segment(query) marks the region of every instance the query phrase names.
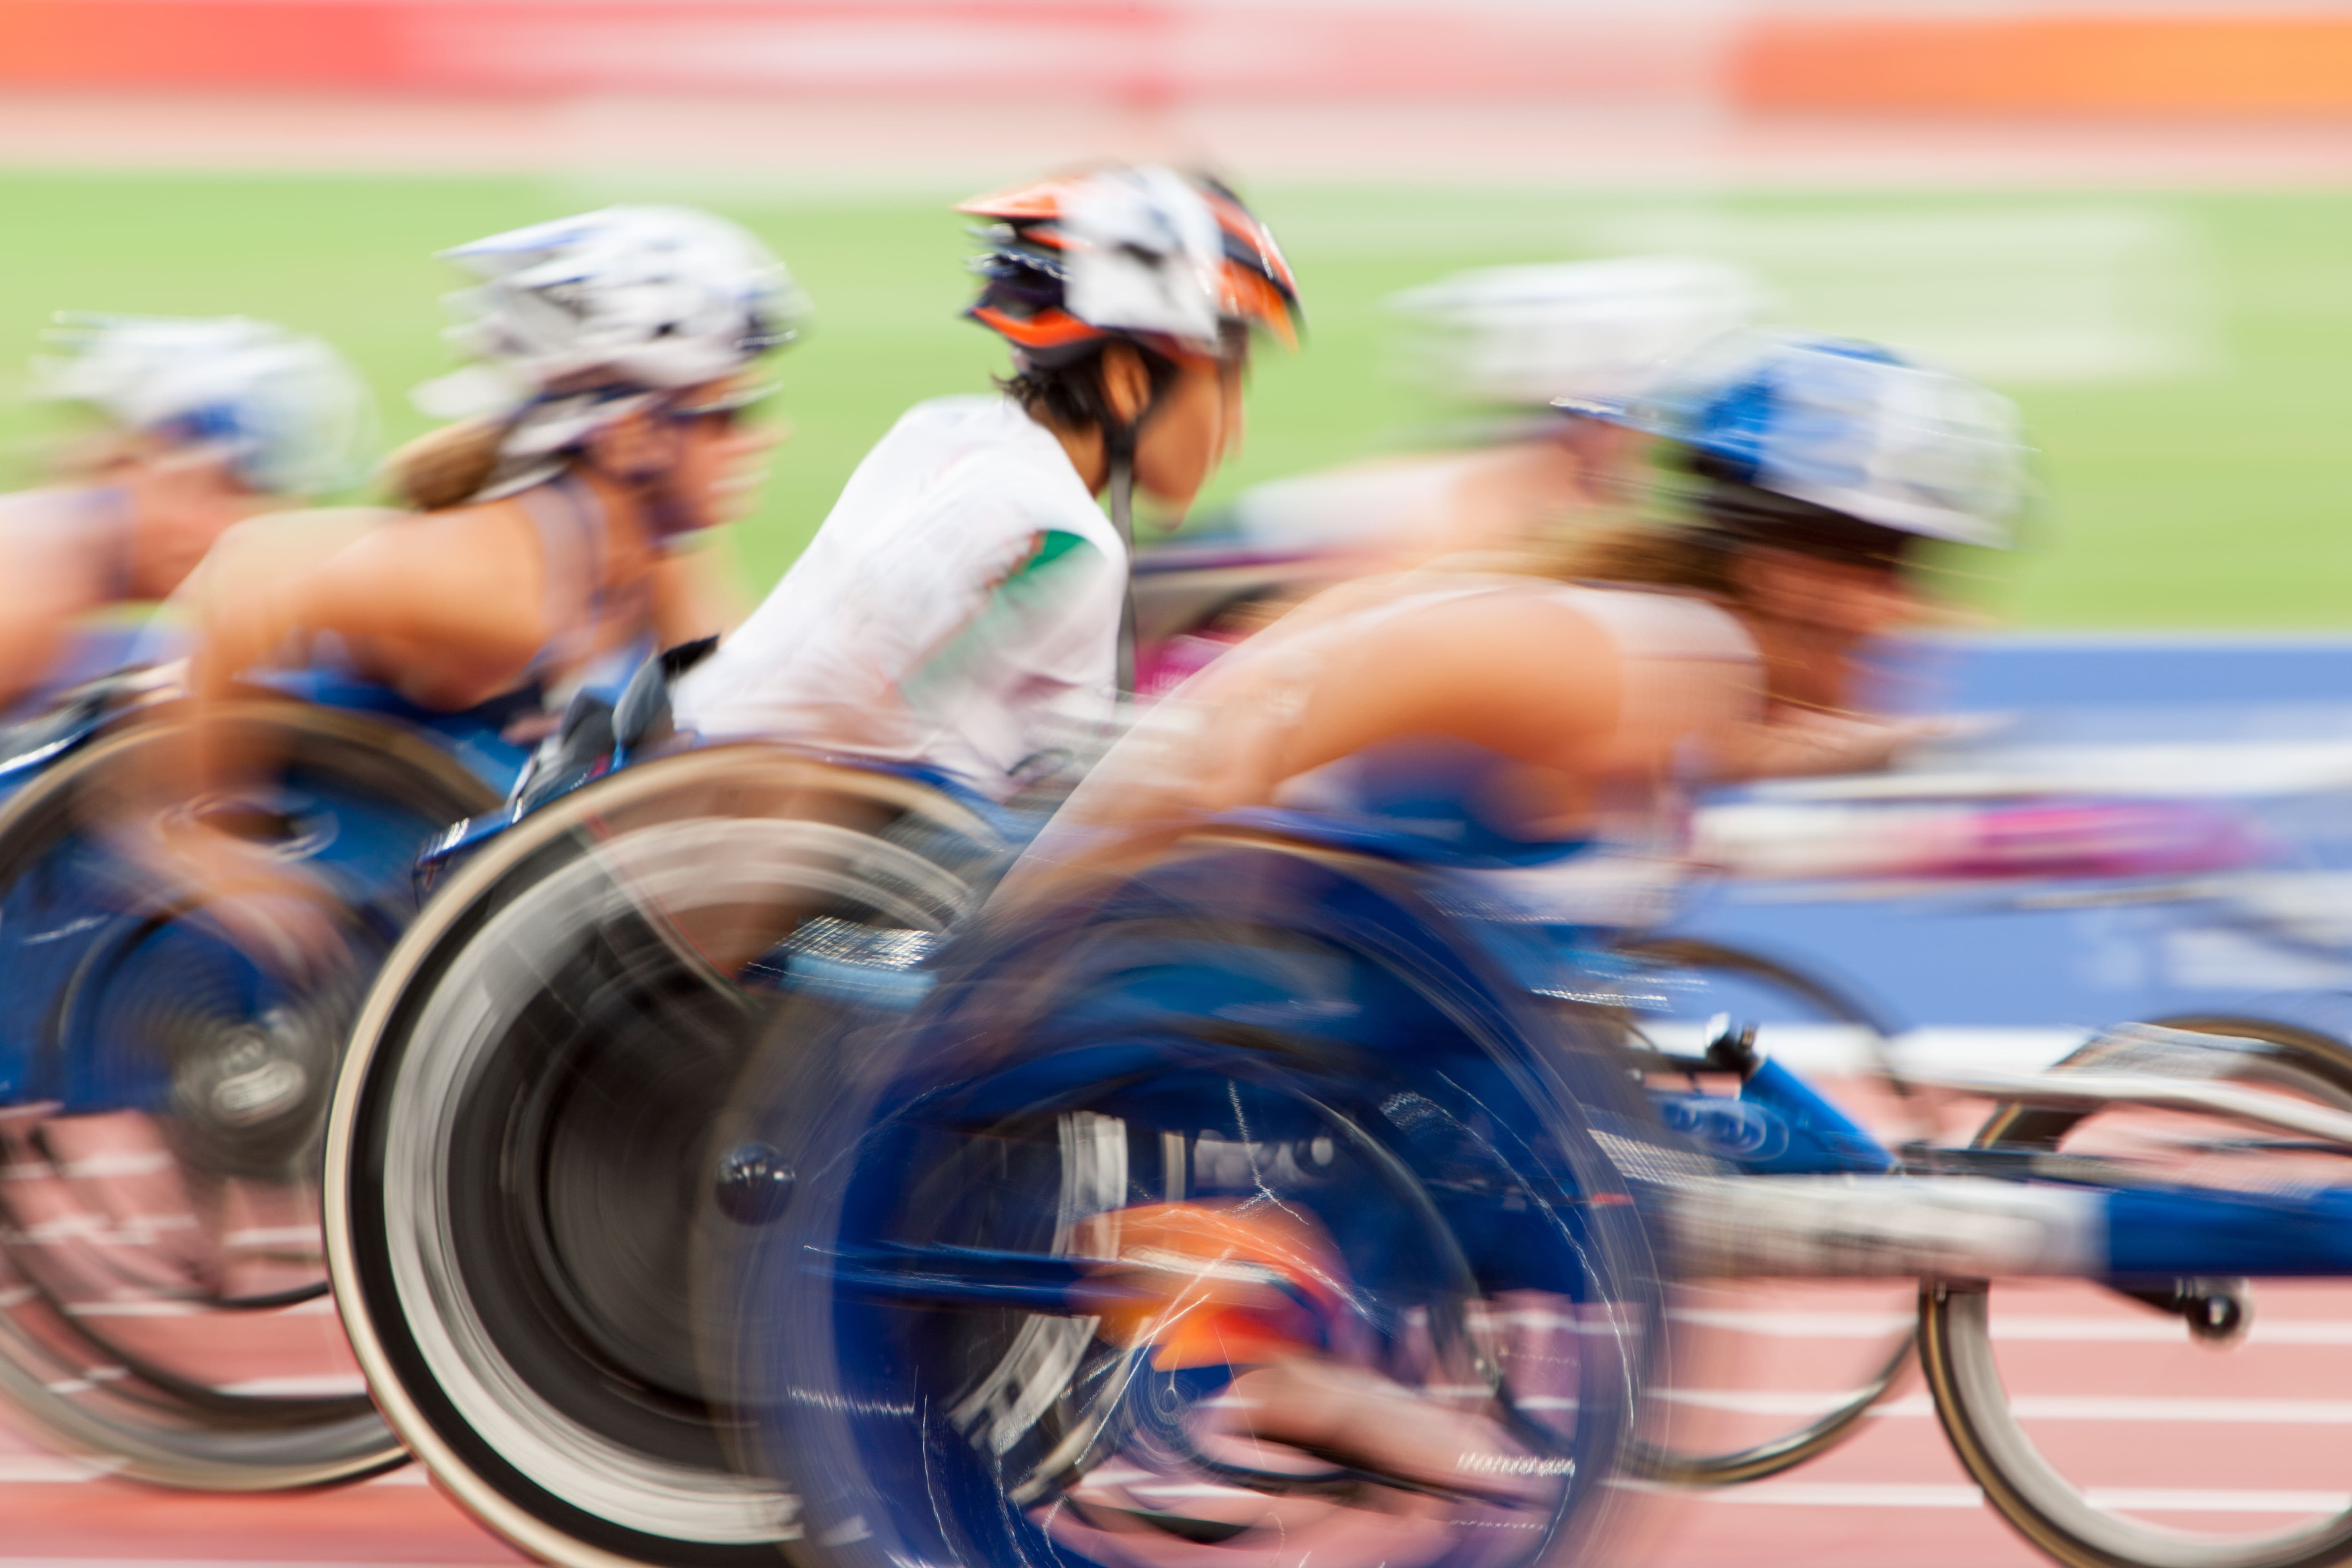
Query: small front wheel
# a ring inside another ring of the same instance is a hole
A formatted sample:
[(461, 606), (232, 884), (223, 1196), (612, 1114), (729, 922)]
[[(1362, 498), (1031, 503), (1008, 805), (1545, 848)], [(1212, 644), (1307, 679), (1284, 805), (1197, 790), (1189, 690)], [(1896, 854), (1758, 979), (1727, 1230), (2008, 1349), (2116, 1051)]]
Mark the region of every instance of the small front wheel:
[[(1909, 1287), (1892, 1282), (1781, 1279), (1680, 1280), (1667, 1306), (1670, 1384), (1659, 1392), (1628, 1464), (1645, 1479), (1681, 1487), (1718, 1487), (1764, 1479), (1808, 1462), (1853, 1436), (1909, 1370), (1914, 1355)], [(1618, 952), (1642, 967), (1634, 985), (1646, 1005), (1630, 1018), (1645, 1043), (1686, 1053), (1698, 1048), (1709, 1020), (1721, 1016), (1757, 1026), (1759, 1047), (1830, 1064), (1832, 1080), (1882, 1094), (1868, 1074), (1885, 1060), (1894, 1028), (1872, 1005), (1842, 987), (1766, 954), (1697, 939), (1662, 938), (1624, 945)], [(1679, 1074), (1651, 1074), (1654, 1087), (1685, 1089)]]
[[(2090, 1282), (2015, 1279), (1928, 1282), (1919, 1296), (1921, 1359), (1948, 1436), (1989, 1503), (2034, 1545), (2071, 1568), (2320, 1568), (2352, 1556), (2352, 1493), (2337, 1434), (2352, 1417), (2352, 1281), (2197, 1279)], [(2192, 1115), (2118, 1106), (2090, 1112), (2002, 1106), (1979, 1134), (1979, 1145), (2060, 1157), (2083, 1180), (2150, 1179), (2231, 1187), (2342, 1184), (2352, 1151)], [(2161, 1020), (2163, 1026), (2205, 1035), (2210, 1050), (2158, 1041), (2208, 1079), (2339, 1110), (2352, 1109), (2352, 1051), (2320, 1020), (2203, 1016)], [(2055, 1069), (2117, 1067), (2116, 1040), (2099, 1040)]]

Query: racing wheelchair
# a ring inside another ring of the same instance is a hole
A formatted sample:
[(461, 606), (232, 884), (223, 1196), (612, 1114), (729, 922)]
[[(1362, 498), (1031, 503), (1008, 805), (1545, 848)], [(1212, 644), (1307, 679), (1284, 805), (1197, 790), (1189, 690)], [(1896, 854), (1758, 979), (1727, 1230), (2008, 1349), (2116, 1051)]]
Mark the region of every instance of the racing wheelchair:
[[(444, 881), (381, 972), (355, 1026), (329, 1122), (327, 1204), (329, 1263), (350, 1340), (391, 1425), (449, 1490), (493, 1529), (545, 1561), (763, 1563), (799, 1531), (793, 1498), (736, 1463), (741, 1416), (706, 1380), (698, 1350), (718, 1337), (692, 1285), (719, 1233), (758, 1223), (791, 1192), (793, 1171), (775, 1150), (728, 1137), (725, 1111), (746, 1059), (803, 1002), (832, 997), (887, 1009), (920, 996), (932, 952), (969, 914), (1010, 847), (1011, 819), (938, 781), (762, 746), (730, 746), (654, 757), (594, 780), (550, 772), (546, 793), (457, 827), (434, 857)], [(624, 700), (621, 753), (640, 735)]]
[[(453, 829), (427, 860), (443, 885), (380, 973), (355, 1029), (330, 1125), (327, 1227), (336, 1296), (378, 1402), (412, 1448), (477, 1515), (525, 1549), (554, 1562), (728, 1563), (762, 1558), (802, 1533), (798, 1492), (755, 1478), (761, 1437), (732, 1362), (734, 1300), (707, 1289), (747, 1236), (772, 1228), (798, 1184), (800, 1130), (771, 1128), (754, 1112), (780, 1063), (866, 1058), (933, 992), (940, 956), (1044, 814), (976, 799), (938, 776), (762, 746), (719, 747), (635, 760), (661, 742), (660, 671), (650, 667), (616, 710), (580, 721), (577, 744), (499, 810)], [(1876, 1037), (1884, 1026), (1832, 990), (1753, 955), (1687, 942), (1621, 953), (1621, 967), (1673, 970), (1677, 1017), (1735, 1005)], [(1659, 1466), (1777, 1467), (1851, 1430), (1866, 1401), (1776, 1436), (1770, 1455), (1660, 1452)]]
[(2032, 1394), (2030, 1359), (2053, 1334), (2132, 1358), (2125, 1418), (2239, 1420), (2280, 1399), (2278, 1350), (2302, 1349), (2301, 1390), (2344, 1337), (2324, 1293), (2352, 1269), (2352, 1190), (2329, 1178), (2352, 1145), (2352, 1057), (2329, 1030), (2246, 1019), (2113, 1030), (2047, 1072), (1914, 1074), (1914, 1091), (1994, 1106), (1970, 1138), (1888, 1149), (1731, 1027), (1685, 1048), (1644, 1037), (1636, 984), (1609, 955), (1534, 937), (1401, 846), (1373, 856), (1301, 822), (1211, 829), (1139, 872), (962, 943), (898, 1027), (836, 1009), (828, 1033), (803, 1021), (754, 1060), (735, 1137), (780, 1153), (794, 1173), (776, 1215), (730, 1232), (724, 1376), (757, 1462), (799, 1501), (803, 1552), (835, 1562), (1191, 1563), (1211, 1549), (1444, 1563), (1566, 1561), (1608, 1528), (1675, 1375), (1670, 1320), (1677, 1279), (1851, 1279), (1909, 1281), (1933, 1407), (1986, 1500), (2038, 1547), (2077, 1568), (2318, 1565), (2352, 1548), (2352, 1497), (2311, 1477), (2259, 1489), (2219, 1487), (2212, 1445), (2139, 1445), (2103, 1454), (2067, 1439), (2068, 1401)]
[[(522, 757), (479, 719), (431, 720), (353, 693), (305, 689), (311, 701), (257, 689), (214, 717), (215, 738), (276, 763), (268, 784), (197, 799), (176, 784), (194, 719), (162, 679), (133, 672), (85, 687), (0, 740), (0, 1144), (8, 1180), (0, 1184), (0, 1391), (46, 1438), (120, 1474), (178, 1487), (247, 1490), (347, 1481), (403, 1462), (404, 1450), (374, 1412), (328, 1301), (319, 1224), (320, 1142), (337, 1058), (367, 974), (416, 910), (411, 868), (417, 847), (454, 817), (484, 808)], [(179, 815), (199, 816), (313, 877), (331, 894), (343, 960), (298, 976), (255, 961), (216, 923), (203, 899), (168, 885), (140, 841)]]

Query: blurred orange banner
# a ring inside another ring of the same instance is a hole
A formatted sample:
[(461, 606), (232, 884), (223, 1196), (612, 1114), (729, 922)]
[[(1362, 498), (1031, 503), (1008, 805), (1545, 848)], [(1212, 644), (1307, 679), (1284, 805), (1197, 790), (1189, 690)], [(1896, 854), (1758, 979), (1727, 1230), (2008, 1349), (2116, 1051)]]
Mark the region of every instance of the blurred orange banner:
[(999, 95), (1013, 86), (1034, 100), (1528, 103), (1563, 108), (1665, 102), (1773, 112), (2325, 117), (2352, 114), (2352, 14), (2239, 15), (2226, 10), (1991, 16), (1804, 15), (1768, 3), (1750, 10), (1490, 0), (0, 0), (0, 87), (70, 89), (301, 89), (507, 95), (708, 91), (828, 96)]
[(2063, 17), (1764, 18), (1752, 25), (1734, 54), (1733, 97), (1743, 107), (1764, 110), (1993, 112), (2013, 114), (2339, 116), (2352, 111), (2352, 16), (2112, 16)]

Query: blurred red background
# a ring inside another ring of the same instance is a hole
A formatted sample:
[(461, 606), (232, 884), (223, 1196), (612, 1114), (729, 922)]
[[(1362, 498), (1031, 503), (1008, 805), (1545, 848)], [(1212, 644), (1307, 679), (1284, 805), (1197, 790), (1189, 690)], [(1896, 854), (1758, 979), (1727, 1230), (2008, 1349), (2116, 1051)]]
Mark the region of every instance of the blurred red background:
[(1407, 0), (1339, 5), (1313, 0), (977, 3), (971, 0), (0, 0), (0, 88), (355, 89), (391, 92), (530, 94), (705, 89), (863, 96), (1024, 88), (1045, 96), (1152, 103), (1209, 100), (1709, 100), (1738, 110), (2306, 116), (2352, 111), (2352, 6), (2262, 14), (2227, 5), (2084, 11), (2048, 5), (1935, 8), (1883, 4), (1837, 14), (1774, 4), (1600, 5), (1586, 0)]

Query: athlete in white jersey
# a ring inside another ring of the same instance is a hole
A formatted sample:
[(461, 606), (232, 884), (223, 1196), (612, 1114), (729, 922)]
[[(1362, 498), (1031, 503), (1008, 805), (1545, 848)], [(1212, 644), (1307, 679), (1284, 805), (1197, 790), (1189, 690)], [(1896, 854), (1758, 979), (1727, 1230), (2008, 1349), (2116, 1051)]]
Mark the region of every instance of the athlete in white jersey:
[(805, 553), (745, 625), (680, 683), (674, 703), (680, 725), (707, 739), (773, 738), (937, 768), (992, 795), (1006, 795), (1072, 737), (1107, 723), (1122, 684), (1130, 486), (1181, 511), (1240, 437), (1245, 353), (1253, 327), (1295, 342), (1296, 285), (1271, 237), (1230, 192), (1213, 182), (1148, 167), (1108, 169), (981, 198), (958, 209), (990, 220), (982, 295), (968, 313), (1012, 342), (1015, 372), (998, 398), (950, 398), (918, 405), (866, 456)]
[(1097, 721), (1115, 681), (1115, 638), (1125, 592), (1125, 548), (1055, 436), (1008, 398), (954, 397), (912, 408), (864, 459), (809, 549), (740, 632), (681, 683), (677, 707), (684, 721), (709, 740), (770, 736), (821, 738), (824, 744), (898, 761), (921, 762), (987, 786), (1010, 778), (1043, 747), (1056, 721)]

